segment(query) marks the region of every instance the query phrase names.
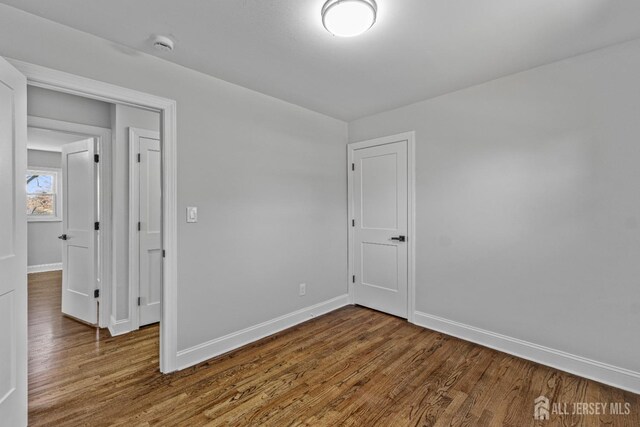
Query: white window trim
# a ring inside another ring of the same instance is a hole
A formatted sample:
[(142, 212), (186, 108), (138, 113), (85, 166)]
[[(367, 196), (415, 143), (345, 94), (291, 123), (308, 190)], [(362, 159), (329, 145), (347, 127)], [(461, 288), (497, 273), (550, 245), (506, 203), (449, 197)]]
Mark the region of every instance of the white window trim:
[(62, 177), (62, 168), (56, 168), (36, 166), (27, 166), (27, 173), (34, 172), (42, 172), (46, 174), (55, 174), (56, 216), (40, 216), (27, 214), (27, 222), (61, 222), (63, 217), (62, 208), (63, 210)]

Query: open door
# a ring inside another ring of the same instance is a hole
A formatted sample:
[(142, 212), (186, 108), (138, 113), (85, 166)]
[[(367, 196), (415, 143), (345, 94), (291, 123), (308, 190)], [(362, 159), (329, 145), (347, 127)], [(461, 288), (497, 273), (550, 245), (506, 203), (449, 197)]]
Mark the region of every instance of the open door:
[(0, 60), (0, 424), (10, 426), (27, 426), (27, 305), (26, 198), (26, 136), (27, 126), (26, 95), (26, 78), (1, 57)]
[(97, 311), (98, 285), (95, 272), (96, 255), (95, 248), (97, 212), (96, 201), (96, 186), (95, 139), (89, 139), (64, 145), (62, 149), (63, 196), (63, 233), (59, 238), (63, 240), (62, 313), (90, 324), (97, 324)]
[[(133, 274), (131, 286), (138, 286), (139, 326), (160, 322), (161, 312), (162, 254), (162, 236), (161, 161), (160, 136), (158, 132), (140, 129), (130, 128), (130, 134), (132, 170), (132, 182), (130, 203), (132, 203), (133, 220), (138, 222), (138, 229), (137, 236), (132, 236), (134, 240), (132, 246), (137, 249), (137, 269)], [(136, 264), (135, 258), (131, 265), (135, 270)]]

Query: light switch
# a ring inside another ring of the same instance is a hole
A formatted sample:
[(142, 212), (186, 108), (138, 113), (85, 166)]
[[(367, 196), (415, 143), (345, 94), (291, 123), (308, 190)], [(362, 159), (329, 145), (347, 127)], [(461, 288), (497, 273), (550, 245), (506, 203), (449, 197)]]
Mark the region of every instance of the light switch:
[(197, 213), (197, 207), (187, 207), (187, 223), (196, 223), (198, 214)]

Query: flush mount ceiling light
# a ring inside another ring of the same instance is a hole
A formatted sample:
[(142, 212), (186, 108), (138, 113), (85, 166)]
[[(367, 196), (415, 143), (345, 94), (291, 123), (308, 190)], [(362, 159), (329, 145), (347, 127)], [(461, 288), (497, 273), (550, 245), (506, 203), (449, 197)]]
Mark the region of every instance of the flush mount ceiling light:
[(323, 24), (328, 31), (334, 35), (342, 37), (352, 37), (363, 33), (369, 29), (376, 21), (377, 7), (375, 0), (328, 0), (324, 5), (321, 12)]

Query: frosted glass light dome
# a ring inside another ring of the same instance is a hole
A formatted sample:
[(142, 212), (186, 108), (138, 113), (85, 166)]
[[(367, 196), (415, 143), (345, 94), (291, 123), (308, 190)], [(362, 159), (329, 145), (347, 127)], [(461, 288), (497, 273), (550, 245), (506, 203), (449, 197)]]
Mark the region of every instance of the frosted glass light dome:
[(368, 30), (376, 22), (377, 6), (375, 0), (328, 0), (324, 5), (321, 12), (324, 27), (334, 35), (342, 37), (351, 37), (359, 35)]

